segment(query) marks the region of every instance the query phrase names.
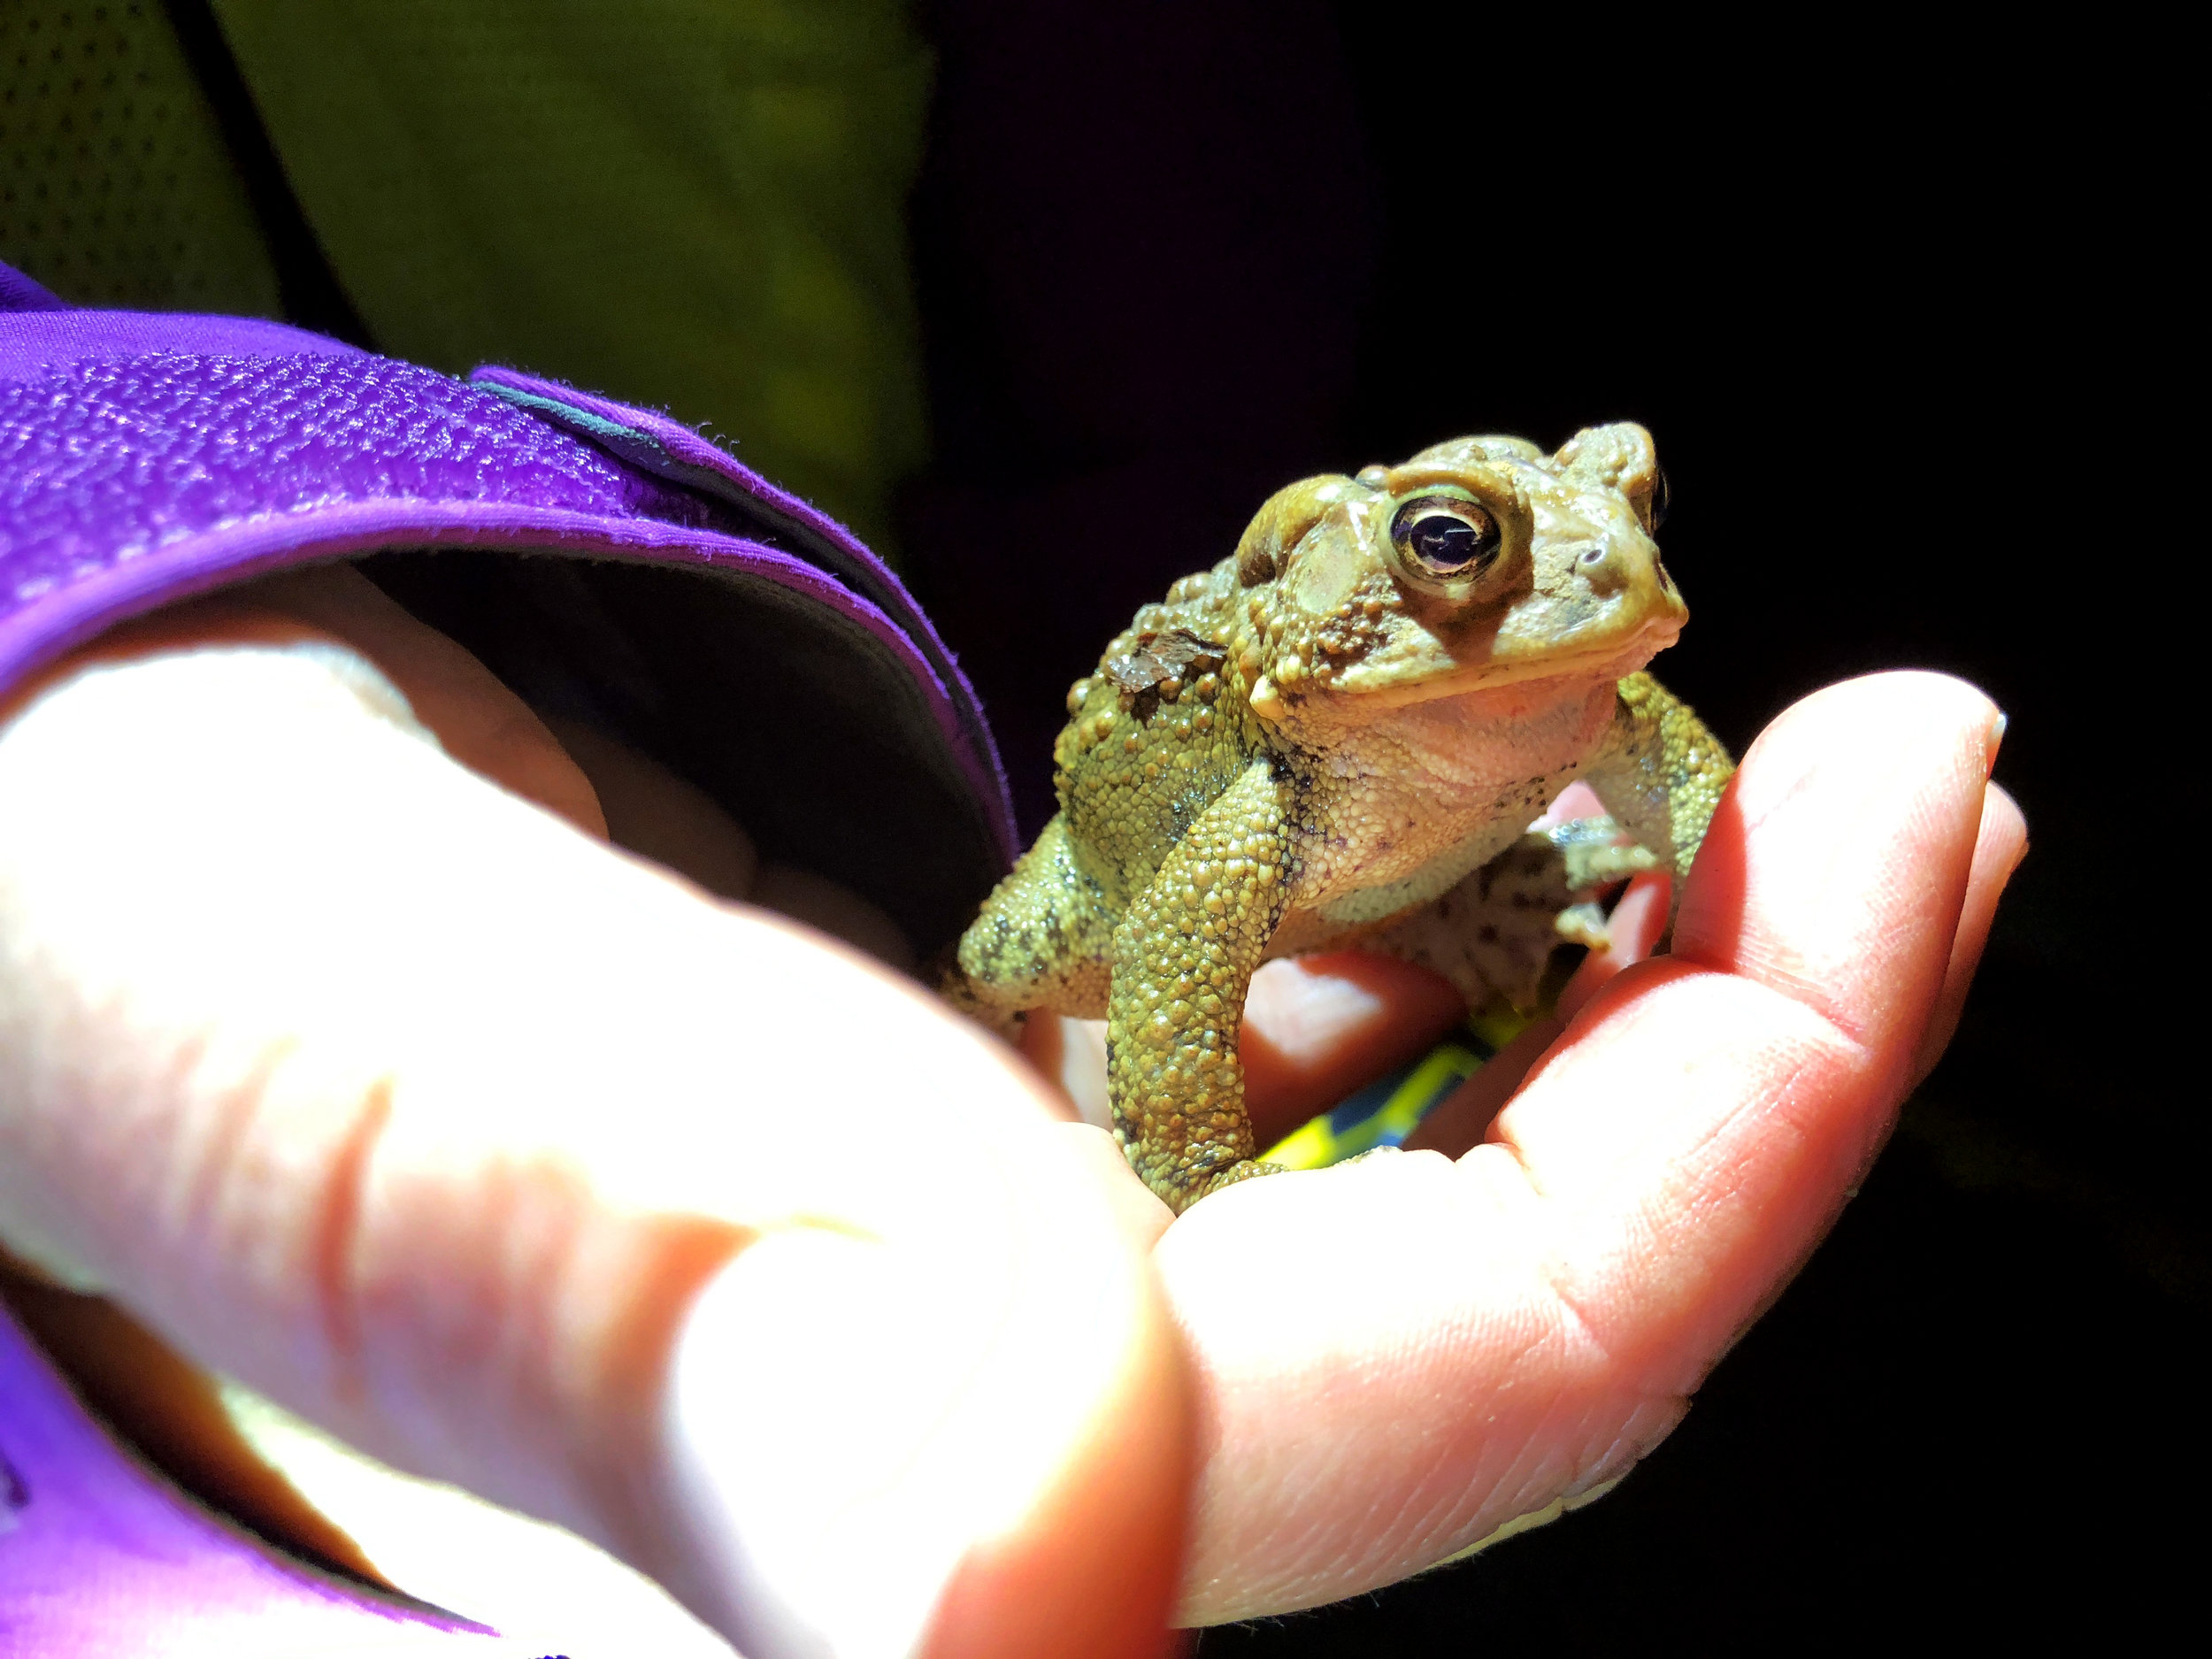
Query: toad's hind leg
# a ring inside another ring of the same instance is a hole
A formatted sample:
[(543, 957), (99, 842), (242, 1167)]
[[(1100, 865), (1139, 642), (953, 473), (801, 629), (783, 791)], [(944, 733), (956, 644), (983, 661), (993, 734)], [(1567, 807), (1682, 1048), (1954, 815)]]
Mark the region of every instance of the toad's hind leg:
[(1253, 1161), (1254, 1140), (1245, 1108), (1238, 1042), (1247, 988), (1281, 919), (1293, 875), (1285, 788), (1262, 761), (1254, 764), (1199, 816), (1128, 910), (1114, 934), (1109, 1022), (1109, 1094), (1118, 1136), (1139, 1176), (1178, 1213), (1216, 1188), (1273, 1169)]
[(1114, 913), (1099, 883), (1082, 868), (1073, 851), (1064, 817), (1056, 815), (992, 895), (958, 943), (956, 959), (939, 989), (955, 1007), (997, 1030), (1009, 1032), (1022, 1011), (1041, 1008), (1077, 1017), (1095, 1018), (1104, 1015)]

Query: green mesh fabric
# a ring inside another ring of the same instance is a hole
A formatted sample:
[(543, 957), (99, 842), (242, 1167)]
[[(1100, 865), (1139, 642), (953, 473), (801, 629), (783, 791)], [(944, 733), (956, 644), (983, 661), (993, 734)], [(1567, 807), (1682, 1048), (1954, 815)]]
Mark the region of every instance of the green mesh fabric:
[(905, 201), (919, 163), (931, 63), (901, 0), (217, 0), (215, 11), (309, 221), (379, 346), (448, 371), (489, 360), (524, 367), (711, 426), (751, 465), (883, 542), (891, 483), (918, 463), (924, 445), (918, 349), (904, 230)]
[(159, 4), (42, 4), (37, 0), (4, 0), (0, 4), (0, 257), (71, 302), (104, 306), (277, 316), (278, 284), (266, 247), (212, 113)]

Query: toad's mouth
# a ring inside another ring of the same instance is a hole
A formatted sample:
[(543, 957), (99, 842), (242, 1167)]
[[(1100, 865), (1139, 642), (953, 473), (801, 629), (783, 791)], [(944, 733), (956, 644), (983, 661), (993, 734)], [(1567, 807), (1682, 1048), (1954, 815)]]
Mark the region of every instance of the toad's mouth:
[(1513, 686), (1548, 680), (1590, 680), (1618, 679), (1639, 671), (1678, 637), (1683, 622), (1678, 618), (1652, 618), (1628, 635), (1612, 634), (1580, 644), (1556, 641), (1540, 651), (1494, 655), (1487, 640), (1479, 657), (1448, 652), (1436, 641), (1431, 659), (1366, 660), (1340, 671), (1320, 695), (1356, 700), (1363, 710), (1402, 707)]

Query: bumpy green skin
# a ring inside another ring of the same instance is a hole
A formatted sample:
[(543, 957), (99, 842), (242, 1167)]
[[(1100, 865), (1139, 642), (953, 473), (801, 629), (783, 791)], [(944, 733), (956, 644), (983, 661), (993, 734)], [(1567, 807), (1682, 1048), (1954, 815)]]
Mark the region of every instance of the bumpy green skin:
[(1650, 850), (1676, 873), (1678, 895), (1734, 767), (1732, 759), (1687, 705), (1673, 696), (1648, 673), (1640, 672), (1624, 678), (1617, 684), (1617, 710), (1606, 749), (1594, 759), (1593, 779), (1611, 815), (1635, 841)]
[[(961, 940), (948, 995), (1002, 1025), (1026, 1009), (1108, 1019), (1110, 1096), (1121, 1143), (1139, 1175), (1177, 1211), (1218, 1187), (1258, 1173), (1236, 1049), (1250, 976), (1267, 957), (1357, 941), (1448, 972), (1473, 1002), (1527, 1000), (1533, 979), (1504, 971), (1485, 944), (1517, 925), (1502, 912), (1501, 870), (1559, 854), (1521, 833), (1575, 777), (1589, 780), (1612, 816), (1660, 864), (1686, 873), (1732, 767), (1709, 732), (1640, 666), (1687, 615), (1649, 537), (1655, 463), (1639, 427), (1586, 432), (1553, 457), (1514, 439), (1456, 440), (1394, 468), (1294, 485), (1266, 505), (1233, 557), (1144, 609), (1069, 695), (1070, 721), (1055, 749), (1061, 810)], [(1405, 502), (1441, 488), (1487, 504), (1505, 528), (1505, 550), (1481, 582), (1425, 583), (1387, 526)]]

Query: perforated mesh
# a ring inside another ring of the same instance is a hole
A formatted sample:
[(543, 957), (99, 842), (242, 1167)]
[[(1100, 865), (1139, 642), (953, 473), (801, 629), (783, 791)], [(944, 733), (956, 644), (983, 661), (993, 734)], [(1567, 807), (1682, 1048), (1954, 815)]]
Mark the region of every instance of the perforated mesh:
[(0, 257), (73, 303), (279, 316), (278, 284), (267, 250), (209, 103), (191, 73), (166, 14), (158, 4), (39, 4), (37, 0), (0, 0)]

